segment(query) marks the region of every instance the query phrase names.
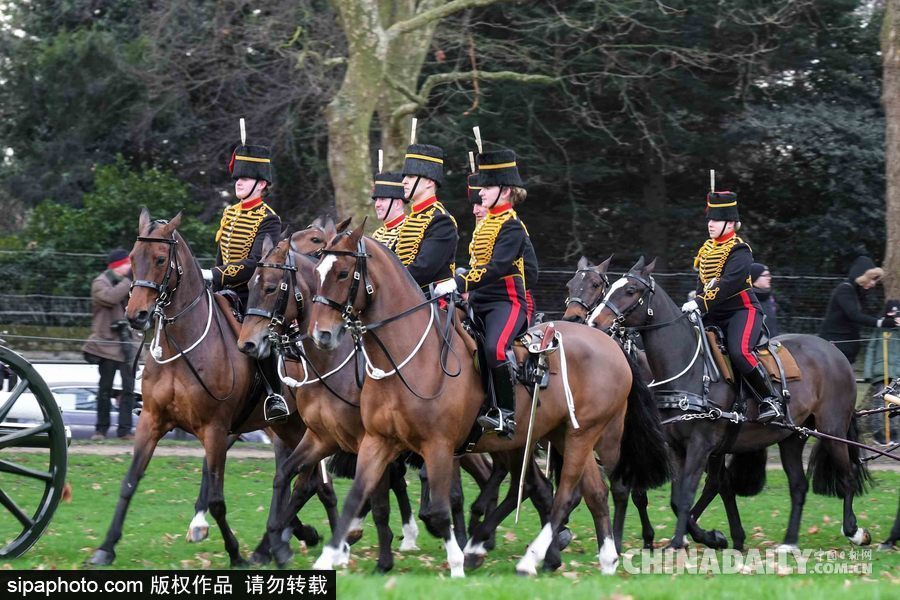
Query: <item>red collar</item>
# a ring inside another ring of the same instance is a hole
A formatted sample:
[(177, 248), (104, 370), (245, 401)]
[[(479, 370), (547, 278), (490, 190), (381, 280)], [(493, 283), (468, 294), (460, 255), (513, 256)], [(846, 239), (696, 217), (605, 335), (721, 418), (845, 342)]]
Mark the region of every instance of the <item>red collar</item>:
[(714, 240), (716, 244), (722, 244), (728, 241), (736, 235), (736, 232), (732, 231)]
[(241, 200), (241, 210), (248, 210), (256, 207), (263, 203), (262, 197), (258, 197), (250, 200)]
[(436, 196), (432, 196), (418, 204), (413, 204), (412, 211), (414, 213), (419, 213), (433, 205), (438, 201)]
[(500, 206), (496, 206), (490, 209), (489, 210), (489, 214), (494, 215), (499, 215), (504, 213), (512, 209), (512, 204), (506, 203)]
[(385, 229), (392, 229), (396, 227), (401, 224), (406, 217), (405, 213), (400, 215), (391, 221), (384, 222)]

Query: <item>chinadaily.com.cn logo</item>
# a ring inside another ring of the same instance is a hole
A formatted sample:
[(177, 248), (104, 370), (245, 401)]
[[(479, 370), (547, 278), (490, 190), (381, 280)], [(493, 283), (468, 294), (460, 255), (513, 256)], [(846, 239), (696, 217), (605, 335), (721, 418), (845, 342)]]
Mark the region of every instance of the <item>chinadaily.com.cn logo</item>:
[(683, 551), (637, 550), (627, 551), (621, 557), (622, 568), (629, 574), (692, 574), (707, 575), (730, 574), (761, 575), (820, 574), (849, 574), (872, 575), (872, 550), (839, 551), (835, 550), (792, 549), (784, 551), (751, 549), (745, 552), (727, 549), (722, 551), (692, 548)]

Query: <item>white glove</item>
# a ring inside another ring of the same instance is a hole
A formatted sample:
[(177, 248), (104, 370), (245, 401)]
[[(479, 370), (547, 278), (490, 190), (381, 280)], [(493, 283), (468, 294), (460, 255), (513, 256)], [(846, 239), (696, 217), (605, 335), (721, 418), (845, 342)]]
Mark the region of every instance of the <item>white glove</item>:
[(452, 278), (445, 281), (439, 283), (435, 285), (434, 290), (434, 297), (440, 297), (457, 291), (458, 287), (455, 279)]
[(682, 305), (682, 309), (681, 307), (682, 312), (693, 312), (699, 309), (697, 302), (694, 300), (690, 300)]
[(202, 277), (203, 275), (204, 280), (211, 282), (212, 280), (212, 273), (210, 269), (201, 269)]

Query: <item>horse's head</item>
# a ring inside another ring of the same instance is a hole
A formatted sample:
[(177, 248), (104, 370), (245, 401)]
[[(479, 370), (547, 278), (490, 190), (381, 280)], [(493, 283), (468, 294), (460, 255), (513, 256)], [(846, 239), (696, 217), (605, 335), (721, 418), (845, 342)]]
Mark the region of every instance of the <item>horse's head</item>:
[(566, 300), (566, 310), (563, 316), (563, 320), (580, 323), (584, 323), (603, 298), (609, 286), (609, 280), (607, 276), (607, 272), (612, 256), (611, 256), (599, 265), (593, 265), (586, 257), (582, 257), (577, 264), (577, 269), (574, 276), (567, 284), (568, 296)]
[(345, 331), (345, 325), (348, 321), (357, 320), (367, 301), (369, 283), (365, 249), (361, 242), (365, 223), (351, 232), (344, 231), (335, 235), (324, 250), (316, 270), (318, 281), (318, 294), (314, 297), (310, 315), (308, 333), (319, 348), (329, 351), (336, 349)]
[(303, 294), (298, 295), (297, 267), (290, 251), (290, 239), (284, 238), (276, 244), (267, 236), (263, 241), (262, 252), (263, 256), (248, 284), (249, 292), (246, 312), (238, 342), (239, 350), (257, 360), (265, 358), (270, 354), (271, 348), (269, 332), (283, 333), (286, 326), (295, 319), (299, 319)]
[(336, 226), (333, 220), (329, 217), (322, 216), (315, 219), (309, 226), (293, 235), (290, 242), (291, 248), (295, 252), (312, 256), (319, 256), (326, 246), (328, 241), (333, 238), (336, 234), (344, 231), (350, 222), (351, 218), (346, 219)]
[(655, 260), (646, 264), (642, 256), (635, 265), (621, 278), (612, 284), (603, 299), (591, 314), (588, 323), (605, 330), (611, 327), (614, 322), (622, 326), (637, 326), (646, 323), (652, 313), (648, 313), (650, 301), (655, 290), (655, 283), (652, 276), (655, 266)]
[(178, 258), (178, 248), (179, 242), (176, 232), (181, 220), (181, 212), (170, 220), (152, 220), (148, 211), (145, 207), (141, 212), (137, 240), (130, 254), (132, 269), (133, 283), (125, 314), (132, 328), (145, 330), (149, 327), (152, 316), (158, 305), (170, 302), (173, 293), (179, 284), (182, 274)]

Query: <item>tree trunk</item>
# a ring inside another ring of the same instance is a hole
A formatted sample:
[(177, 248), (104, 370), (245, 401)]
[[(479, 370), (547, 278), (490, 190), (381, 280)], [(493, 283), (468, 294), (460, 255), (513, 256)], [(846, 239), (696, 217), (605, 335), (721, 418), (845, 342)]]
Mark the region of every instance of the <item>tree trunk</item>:
[(884, 264), (886, 275), (886, 296), (890, 298), (900, 298), (900, 0), (887, 0), (885, 17), (881, 41), (883, 60), (883, 99), (886, 121), (886, 143), (885, 152), (886, 174), (886, 247)]
[(327, 107), (325, 113), (329, 135), (328, 163), (334, 188), (336, 209), (339, 217), (353, 216), (359, 218), (369, 213), (373, 166), (370, 154), (370, 129), (375, 108), (382, 85), (386, 51), (386, 36), (378, 14), (378, 9), (364, 0), (331, 0), (340, 14), (348, 45), (348, 59), (346, 72), (340, 89)]

